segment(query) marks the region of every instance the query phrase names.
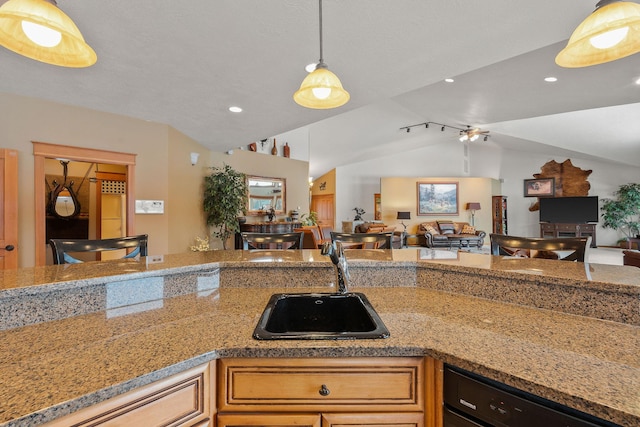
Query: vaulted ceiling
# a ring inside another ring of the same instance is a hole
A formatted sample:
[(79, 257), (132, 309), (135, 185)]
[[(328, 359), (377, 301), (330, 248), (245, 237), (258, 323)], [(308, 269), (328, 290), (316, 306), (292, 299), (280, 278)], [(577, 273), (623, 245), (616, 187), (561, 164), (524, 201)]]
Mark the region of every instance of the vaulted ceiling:
[[(408, 150), (452, 138), (451, 133), (424, 129), (406, 133), (398, 128), (428, 120), (462, 127), (469, 125), (492, 131), (488, 143), (525, 151), (546, 150), (550, 146), (640, 167), (640, 86), (634, 82), (640, 77), (640, 54), (602, 65), (578, 69), (562, 69), (553, 60), (576, 26), (595, 8), (595, 1), (460, 0), (324, 0), (324, 59), (352, 96), (347, 105), (333, 110), (309, 110), (295, 104), (291, 96), (305, 76), (304, 66), (319, 59), (317, 0), (99, 0), (59, 0), (57, 5), (73, 19), (98, 56), (98, 63), (87, 69), (67, 69), (33, 61), (2, 48), (0, 90), (168, 124), (206, 146), (220, 152), (301, 127), (311, 129), (310, 172), (316, 176), (342, 164), (399, 148)], [(227, 110), (232, 104), (245, 109), (237, 115)], [(548, 75), (559, 78), (555, 83), (543, 82)], [(444, 83), (444, 78), (454, 78), (455, 83)]]

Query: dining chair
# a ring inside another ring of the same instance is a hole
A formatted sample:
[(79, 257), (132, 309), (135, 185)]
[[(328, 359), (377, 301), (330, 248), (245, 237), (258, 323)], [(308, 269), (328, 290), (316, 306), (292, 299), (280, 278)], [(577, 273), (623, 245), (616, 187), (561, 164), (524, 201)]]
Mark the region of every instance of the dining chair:
[(303, 244), (302, 249), (319, 249), (321, 246), (321, 242), (319, 238), (318, 239), (319, 234), (314, 232), (313, 228), (307, 227), (300, 228), (294, 228), (294, 232), (303, 232)]
[(334, 231), (332, 227), (333, 226), (320, 224), (318, 227), (320, 231), (320, 234), (322, 241), (331, 241), (331, 232)]
[(344, 249), (392, 249), (392, 235), (389, 233), (347, 233), (331, 232), (331, 237), (332, 241), (340, 241), (346, 244)]
[(259, 233), (243, 232), (241, 235), (243, 242), (243, 250), (256, 249), (302, 249), (304, 233), (302, 232), (280, 233)]
[(121, 259), (128, 259), (148, 255), (148, 234), (141, 235), (103, 239), (50, 239), (49, 244), (52, 250), (54, 264), (61, 264), (82, 263), (84, 261), (69, 254), (88, 253), (92, 253), (99, 254), (106, 251), (123, 250), (127, 250), (127, 253)]
[[(591, 236), (586, 237), (548, 238), (531, 238), (498, 234), (490, 234), (491, 250), (491, 255), (516, 256), (556, 259), (566, 261), (577, 261), (584, 262), (588, 257), (589, 248), (591, 243)], [(569, 254), (562, 254), (565, 252), (569, 252)]]

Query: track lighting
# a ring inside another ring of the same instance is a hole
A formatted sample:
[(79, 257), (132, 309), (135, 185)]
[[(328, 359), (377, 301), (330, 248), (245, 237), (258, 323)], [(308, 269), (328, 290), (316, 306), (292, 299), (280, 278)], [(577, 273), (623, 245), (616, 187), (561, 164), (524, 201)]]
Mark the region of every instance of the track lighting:
[(401, 127), (400, 130), (405, 130), (408, 134), (411, 130), (411, 128), (424, 126), (428, 130), (430, 123), (441, 127), (440, 128), (441, 132), (444, 132), (446, 128), (457, 130), (459, 133), (459, 141), (464, 142), (468, 141), (473, 142), (477, 140), (482, 136), (484, 141), (488, 141), (489, 135), (488, 136), (489, 131), (483, 131), (478, 128), (473, 128), (467, 124), (466, 128), (461, 128), (440, 123), (428, 121), (422, 123)]

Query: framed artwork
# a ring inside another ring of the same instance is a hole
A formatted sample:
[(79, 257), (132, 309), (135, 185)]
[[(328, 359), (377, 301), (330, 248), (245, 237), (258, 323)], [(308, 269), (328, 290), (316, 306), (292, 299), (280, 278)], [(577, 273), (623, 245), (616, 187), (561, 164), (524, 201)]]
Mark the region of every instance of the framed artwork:
[(417, 182), (418, 215), (458, 215), (458, 183), (428, 182)]
[(542, 178), (540, 179), (528, 179), (524, 180), (524, 197), (555, 197), (555, 178)]
[(375, 193), (374, 196), (374, 220), (381, 220), (381, 200), (380, 193)]

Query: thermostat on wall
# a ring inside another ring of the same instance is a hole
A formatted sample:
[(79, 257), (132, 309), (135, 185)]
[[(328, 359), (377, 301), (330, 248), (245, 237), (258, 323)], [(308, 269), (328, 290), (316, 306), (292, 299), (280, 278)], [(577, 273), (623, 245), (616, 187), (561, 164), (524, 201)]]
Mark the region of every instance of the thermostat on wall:
[(164, 200), (135, 200), (135, 214), (164, 214)]

